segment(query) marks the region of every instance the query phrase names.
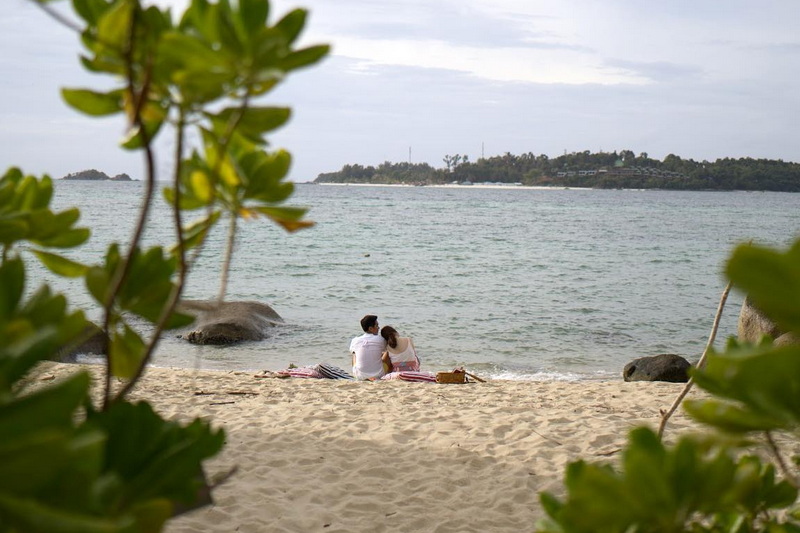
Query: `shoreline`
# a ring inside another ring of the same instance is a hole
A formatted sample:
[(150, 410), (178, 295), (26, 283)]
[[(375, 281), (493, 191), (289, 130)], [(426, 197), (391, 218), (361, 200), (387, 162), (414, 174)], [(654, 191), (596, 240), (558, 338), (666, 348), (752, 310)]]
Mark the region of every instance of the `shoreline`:
[(293, 182), (298, 185), (367, 187), (424, 188), (467, 189), (471, 188), (486, 189), (531, 190), (541, 190), (560, 191), (567, 190), (590, 191), (622, 191), (645, 192), (651, 191), (660, 192), (679, 192), (728, 193), (782, 193), (799, 194), (799, 192), (791, 191), (756, 190), (744, 189), (674, 189), (652, 188), (610, 188), (555, 186), (532, 186), (496, 183), (475, 183), (470, 185), (458, 184), (445, 184), (423, 185), (399, 184), (357, 183), (316, 183), (311, 181)]
[[(178, 517), (165, 528), (166, 533), (294, 531), (359, 532), (384, 531), (528, 531), (543, 514), (537, 494), (545, 489), (561, 495), (565, 464), (576, 459), (615, 462), (630, 429), (641, 424), (657, 427), (660, 409), (668, 408), (685, 384), (621, 381), (535, 382), (502, 381), (457, 385), (396, 382), (380, 383), (309, 379), (259, 379), (249, 372), (200, 371), (150, 367), (130, 396), (131, 401), (148, 400), (164, 417), (185, 422), (199, 416), (226, 430), (226, 445), (221, 454), (203, 465), (211, 480), (237, 466), (238, 472), (213, 492), (214, 504)], [(102, 367), (48, 362), (37, 367), (28, 380), (45, 385), (83, 368), (89, 371), (99, 385)], [(670, 421), (666, 441), (698, 426), (679, 411)]]
[[(423, 188), (466, 189), (476, 188), (477, 189), (498, 189), (521, 190), (597, 190), (592, 188), (555, 186), (529, 186), (509, 184), (495, 184), (477, 183), (469, 185), (463, 184), (446, 184), (424, 185), (396, 184), (351, 183), (325, 183), (301, 182), (300, 184), (343, 187), (353, 186), (356, 187), (383, 187), (406, 188), (414, 188), (418, 187)], [(640, 190), (638, 189), (629, 189), (632, 190)]]

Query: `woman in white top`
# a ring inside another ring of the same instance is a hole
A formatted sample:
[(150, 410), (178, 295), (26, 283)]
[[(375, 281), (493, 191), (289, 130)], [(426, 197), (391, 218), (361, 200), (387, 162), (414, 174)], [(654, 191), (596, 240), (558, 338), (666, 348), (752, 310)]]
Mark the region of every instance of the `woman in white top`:
[(382, 358), (388, 368), (388, 372), (420, 371), (420, 362), (413, 342), (410, 337), (400, 337), (397, 331), (390, 326), (384, 326), (380, 332), (381, 336), (386, 340), (387, 346)]

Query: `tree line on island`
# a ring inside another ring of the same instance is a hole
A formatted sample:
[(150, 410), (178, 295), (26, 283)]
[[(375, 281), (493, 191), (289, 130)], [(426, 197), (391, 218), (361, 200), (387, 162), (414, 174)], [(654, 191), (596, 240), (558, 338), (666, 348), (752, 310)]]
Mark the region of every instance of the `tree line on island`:
[(99, 170), (93, 169), (92, 169), (71, 173), (60, 179), (71, 181), (73, 180), (102, 181), (133, 181), (129, 175), (124, 173), (119, 174), (112, 177)]
[(339, 171), (319, 174), (313, 183), (336, 183), (424, 185), (494, 183), (513, 185), (566, 187), (695, 190), (756, 190), (794, 192), (800, 191), (800, 164), (781, 160), (742, 158), (727, 158), (700, 162), (670, 154), (661, 161), (650, 157), (644, 152), (637, 155), (631, 150), (593, 153), (587, 150), (554, 157), (529, 153), (518, 155), (508, 153), (471, 162), (467, 155), (447, 155), (443, 158), (444, 168), (435, 168), (427, 163), (385, 162), (377, 166), (346, 165)]

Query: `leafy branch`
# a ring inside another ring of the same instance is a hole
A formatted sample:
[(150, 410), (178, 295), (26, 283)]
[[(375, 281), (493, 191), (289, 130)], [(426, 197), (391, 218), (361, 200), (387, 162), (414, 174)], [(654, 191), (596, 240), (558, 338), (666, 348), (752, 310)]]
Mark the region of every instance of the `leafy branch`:
[[(775, 436), (779, 433), (796, 440), (800, 426), (800, 344), (774, 343), (769, 337), (754, 345), (730, 339), (724, 352), (718, 353), (712, 347), (719, 319), (731, 285), (745, 292), (748, 298), (787, 334), (800, 335), (800, 239), (784, 252), (747, 244), (735, 248), (724, 271), (730, 282), (723, 293), (704, 356), (692, 373), (692, 378), (669, 412), (663, 415), (658, 435), (646, 427), (632, 430), (619, 469), (580, 461), (569, 464), (565, 477), (567, 495), (564, 501), (546, 492), (539, 496), (548, 516), (536, 529), (541, 532), (627, 532), (631, 531), (756, 532), (799, 532), (800, 528), (797, 511), (798, 475), (779, 448)], [(691, 418), (716, 430), (709, 435), (681, 437), (675, 445), (667, 448), (660, 439), (668, 417), (683, 399), (692, 383), (709, 393), (708, 399), (683, 401), (684, 408)], [(754, 445), (744, 437), (763, 436), (775, 463), (763, 462), (756, 454), (746, 454)], [(800, 464), (800, 458), (793, 457), (794, 465)]]
[[(79, 33), (87, 52), (80, 60), (89, 71), (111, 76), (121, 84), (113, 90), (63, 89), (66, 103), (89, 116), (125, 115), (129, 128), (121, 146), (142, 152), (146, 175), (141, 207), (125, 254), (118, 243), (110, 244), (101, 263), (87, 266), (52, 250), (78, 247), (89, 238), (89, 229), (75, 226), (81, 214), (76, 208), (54, 213), (49, 207), (54, 188), (49, 177), (36, 178), (12, 167), (0, 179), (0, 339), (0, 525), (0, 533), (23, 531), (159, 531), (180, 505), (199, 506), (198, 489), (203, 487), (202, 462), (220, 451), (225, 434), (199, 419), (184, 425), (162, 419), (146, 402), (131, 403), (125, 399), (146, 370), (163, 331), (188, 325), (194, 318), (175, 310), (206, 236), (225, 211), (233, 220), (221, 291), (224, 297), (238, 217), (264, 216), (291, 232), (311, 226), (304, 209), (282, 206), (294, 190), (286, 180), (291, 156), (283, 150), (266, 153), (264, 135), (288, 121), (287, 108), (253, 107), (253, 99), (266, 94), (294, 70), (317, 63), (329, 50), (325, 45), (296, 49), (293, 44), (305, 24), (306, 11), (294, 10), (271, 26), (268, 22), (269, 6), (267, 0), (240, 0), (235, 7), (226, 1), (193, 0), (176, 24), (168, 10), (143, 6), (139, 0), (72, 0), (73, 9), (85, 25), (81, 28), (50, 8), (48, 0), (32, 0), (58, 21)], [(60, 383), (35, 389), (19, 386), (26, 373), (44, 359), (55, 358), (60, 348), (78, 343), (92, 327), (81, 310), (70, 311), (65, 296), (52, 293), (47, 284), (27, 292), (24, 253), (29, 251), (47, 268), (58, 276), (81, 277), (104, 314), (102, 328), (109, 343), (101, 410), (92, 406), (88, 373), (79, 372)], [(140, 247), (155, 193), (155, 140), (167, 123), (176, 128), (174, 176), (164, 195), (171, 206), (177, 244), (169, 249)], [(154, 326), (146, 341), (128, 322), (128, 315), (137, 315)], [(203, 142), (187, 156), (186, 128), (196, 128)], [(183, 212), (205, 208), (205, 218), (184, 226)], [(111, 376), (124, 379), (124, 385), (112, 396)]]

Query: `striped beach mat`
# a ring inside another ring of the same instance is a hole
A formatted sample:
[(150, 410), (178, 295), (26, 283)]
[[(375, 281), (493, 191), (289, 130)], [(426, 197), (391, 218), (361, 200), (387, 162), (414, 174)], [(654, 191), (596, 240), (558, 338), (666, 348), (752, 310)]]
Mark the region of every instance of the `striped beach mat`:
[(343, 379), (352, 380), (355, 378), (353, 376), (342, 369), (333, 365), (325, 363), (321, 363), (315, 366), (315, 368), (319, 373), (322, 377), (330, 379)]
[(436, 383), (436, 375), (431, 373), (422, 371), (402, 371), (398, 372), (393, 372), (386, 375), (381, 379), (388, 380), (399, 380), (411, 382), (419, 382)]
[(313, 378), (320, 379), (324, 377), (315, 367), (298, 367), (296, 368), (291, 368), (277, 372), (278, 375), (283, 376), (287, 376), (295, 378)]

